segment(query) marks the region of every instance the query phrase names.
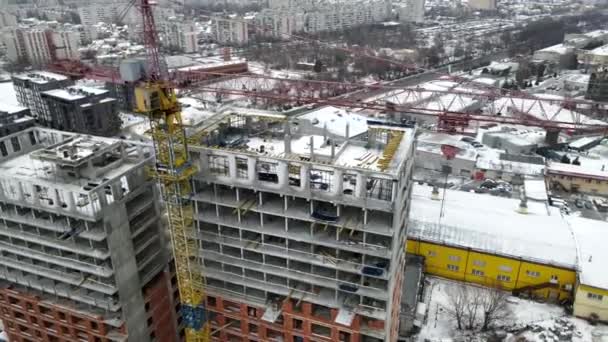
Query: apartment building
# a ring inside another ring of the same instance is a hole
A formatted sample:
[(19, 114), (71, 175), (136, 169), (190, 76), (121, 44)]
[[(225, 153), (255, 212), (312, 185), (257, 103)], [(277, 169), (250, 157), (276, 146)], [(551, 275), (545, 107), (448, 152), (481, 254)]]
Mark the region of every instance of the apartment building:
[(421, 23), (424, 22), (425, 8), (425, 0), (408, 0), (404, 3), (401, 3), (396, 6), (400, 21), (405, 22)]
[(244, 19), (239, 17), (233, 17), (229, 18), (213, 18), (213, 30), (215, 38), (218, 43), (225, 44), (244, 45), (248, 43), (249, 39), (248, 25)]
[(45, 91), (41, 93), (42, 100), (46, 102), (46, 106), (43, 107), (45, 111), (40, 117), (40, 122), (48, 127), (66, 131), (103, 136), (111, 136), (116, 135), (119, 131), (121, 122), (118, 116), (118, 104), (117, 100), (109, 96), (109, 91), (105, 89), (94, 88), (82, 86), (72, 86), (70, 87)]
[(82, 4), (78, 4), (77, 10), (82, 24), (86, 26), (92, 26), (101, 22), (108, 23), (112, 23), (119, 19), (122, 11), (126, 8), (128, 1), (122, 1), (112, 0), (114, 1), (97, 2), (93, 2), (88, 5)]
[(496, 10), (496, 4), (497, 4), (496, 0), (470, 0), (468, 1), (468, 5), (471, 9), (480, 10)]
[(81, 135), (41, 128), (31, 128), (0, 139), (0, 158), (3, 174), (0, 184), (0, 260), (0, 316), (11, 341), (150, 341), (169, 336), (166, 340), (178, 340), (173, 287), (167, 242), (159, 208), (159, 196), (154, 181), (146, 176), (145, 168), (154, 162), (149, 146), (123, 140)]
[(34, 65), (43, 65), (53, 60), (60, 59), (79, 59), (80, 55), (78, 50), (80, 46), (80, 33), (76, 30), (60, 28), (53, 28), (43, 25), (36, 25), (34, 26), (24, 26), (10, 29), (3, 31), (3, 39), (7, 49), (7, 55), (8, 59), (14, 62), (21, 61)]
[(72, 85), (73, 81), (62, 75), (44, 71), (35, 71), (16, 75), (12, 77), (17, 99), (20, 105), (29, 108), (33, 117), (36, 119), (36, 122), (44, 126), (51, 125), (50, 118), (45, 114), (49, 112), (46, 101), (42, 100), (42, 93), (49, 90), (60, 89)]
[(194, 53), (198, 51), (198, 40), (196, 26), (193, 22), (184, 21), (182, 17), (181, 19), (173, 18), (164, 23), (162, 34), (162, 43), (166, 46), (180, 51), (184, 53)]
[(195, 217), (206, 278), (207, 307), (212, 328), (226, 327), (217, 333), (220, 340), (244, 341), (254, 337), (262, 341), (396, 341), (405, 259), (404, 244), (408, 214), (415, 129), (367, 121), (357, 116), (343, 116), (321, 112), (292, 118), (272, 112), (230, 109), (208, 120), (204, 141), (189, 146), (192, 159), (200, 171), (194, 178)]
[(303, 30), (304, 24), (303, 15), (299, 14), (294, 14), (290, 12), (265, 9), (255, 16), (255, 33), (264, 36), (273, 37), (286, 40), (290, 39), (292, 34)]
[(271, 2), (270, 9), (260, 13), (256, 19), (264, 24), (264, 28), (278, 36), (285, 32), (298, 32), (302, 31), (312, 33), (324, 31), (338, 31), (351, 27), (379, 22), (390, 19), (392, 14), (392, 2), (385, 0), (372, 0), (368, 1), (357, 1), (336, 3), (329, 1), (306, 1), (302, 2), (278, 1)]
[(11, 105), (0, 102), (0, 137), (6, 136), (33, 126), (35, 122), (33, 117), (31, 117), (29, 109), (24, 107)]

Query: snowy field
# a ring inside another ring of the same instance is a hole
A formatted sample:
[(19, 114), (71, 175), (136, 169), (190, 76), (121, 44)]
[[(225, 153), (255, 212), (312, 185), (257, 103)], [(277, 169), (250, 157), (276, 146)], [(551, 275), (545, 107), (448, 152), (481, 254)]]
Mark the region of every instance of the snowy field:
[[(535, 302), (513, 297), (509, 297), (507, 301), (509, 310), (513, 313), (510, 318), (500, 323), (500, 327), (505, 331), (519, 331), (517, 332), (509, 332), (503, 341), (510, 342), (527, 342), (560, 341), (554, 332), (560, 329), (572, 331), (572, 338), (564, 341), (583, 342), (608, 342), (608, 326), (602, 325), (592, 326), (587, 321), (568, 316), (560, 306)], [(463, 330), (459, 331), (452, 315), (448, 313), (449, 303), (448, 297), (460, 283), (433, 277), (427, 277), (425, 293), (425, 300), (428, 309), (427, 317), (421, 330), (414, 340), (421, 342), (488, 341), (489, 334)]]

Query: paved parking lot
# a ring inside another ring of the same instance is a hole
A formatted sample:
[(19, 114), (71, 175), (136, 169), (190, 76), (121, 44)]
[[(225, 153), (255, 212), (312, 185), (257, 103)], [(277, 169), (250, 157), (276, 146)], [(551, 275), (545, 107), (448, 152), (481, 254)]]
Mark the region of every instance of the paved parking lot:
[[(561, 192), (554, 191), (554, 193), (566, 201), (569, 207), (571, 215), (579, 215), (582, 217), (596, 220), (600, 220), (604, 221), (608, 220), (608, 212), (602, 212), (597, 210), (597, 208), (593, 202), (592, 198), (586, 195)], [(588, 202), (587, 206), (583, 205)], [(577, 199), (579, 204), (577, 207)], [(583, 204), (581, 209), (581, 204)]]

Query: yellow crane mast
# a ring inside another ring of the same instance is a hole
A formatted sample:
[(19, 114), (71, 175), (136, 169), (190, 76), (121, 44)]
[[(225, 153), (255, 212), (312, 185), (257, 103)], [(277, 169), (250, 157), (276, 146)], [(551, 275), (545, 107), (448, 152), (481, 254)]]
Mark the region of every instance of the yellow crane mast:
[(181, 116), (181, 107), (177, 99), (174, 87), (168, 80), (166, 67), (159, 54), (159, 40), (155, 25), (153, 13), (153, 2), (148, 0), (138, 0), (138, 7), (142, 14), (144, 41), (147, 55), (146, 78), (135, 89), (136, 112), (146, 115), (150, 123), (150, 130), (155, 152), (155, 167), (150, 172), (158, 181), (161, 188), (162, 199), (167, 210), (167, 220), (170, 231), (173, 255), (176, 269), (181, 305), (181, 315), (186, 328), (186, 342), (208, 342), (210, 338), (210, 327), (206, 315), (203, 271), (198, 261), (198, 249), (193, 217), (192, 188), (192, 177), (197, 171), (191, 162), (188, 153), (186, 135)]

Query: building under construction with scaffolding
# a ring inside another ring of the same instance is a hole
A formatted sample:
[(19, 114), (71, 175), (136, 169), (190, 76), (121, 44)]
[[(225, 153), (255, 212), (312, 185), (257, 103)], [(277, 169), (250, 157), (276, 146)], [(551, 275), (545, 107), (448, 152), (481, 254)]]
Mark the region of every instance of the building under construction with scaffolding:
[(293, 117), (258, 110), (230, 108), (208, 120), (204, 131), (191, 139), (190, 154), (199, 171), (194, 177), (195, 220), (206, 281), (207, 309), (215, 341), (396, 341), (405, 258), (404, 249), (411, 183), (415, 129), (367, 120), (362, 116), (320, 111)]

